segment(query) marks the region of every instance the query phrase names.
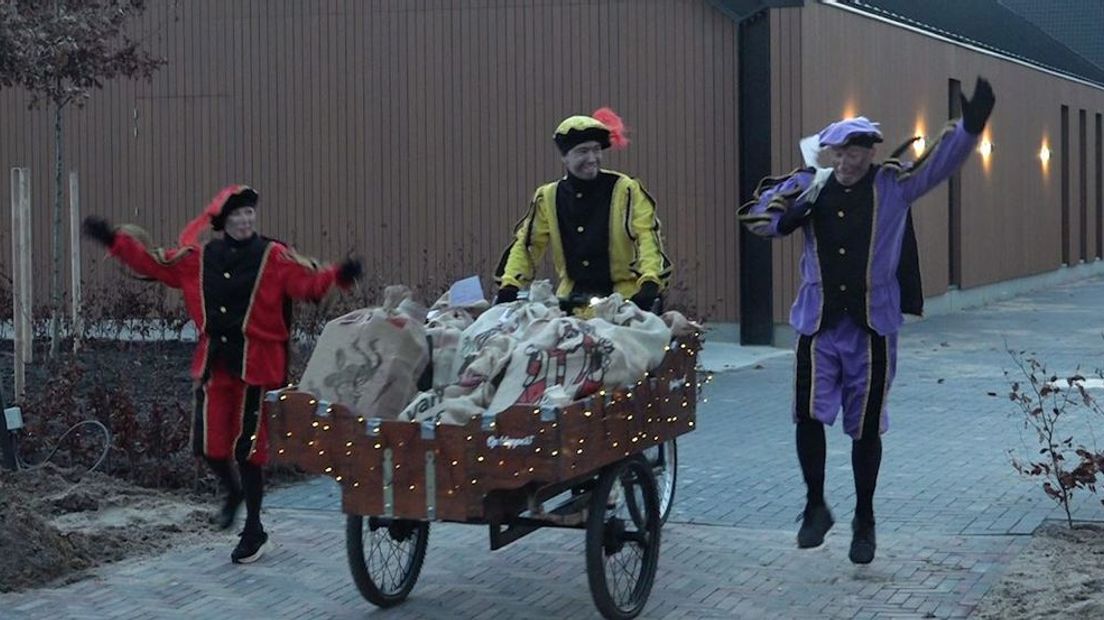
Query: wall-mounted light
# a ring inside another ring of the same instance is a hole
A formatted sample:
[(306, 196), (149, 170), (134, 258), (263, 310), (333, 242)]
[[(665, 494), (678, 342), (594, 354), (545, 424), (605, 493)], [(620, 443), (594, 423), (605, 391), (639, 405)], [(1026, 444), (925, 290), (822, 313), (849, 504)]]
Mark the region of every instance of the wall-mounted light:
[(920, 156), (926, 148), (926, 141), (924, 135), (917, 135), (916, 139), (913, 143), (912, 147), (916, 156)]
[(1041, 162), (1044, 167), (1048, 164), (1051, 156), (1051, 152), (1045, 142), (1040, 149), (1038, 155)]
[(857, 103), (854, 97), (849, 96), (844, 103), (842, 111), (842, 118), (855, 118), (858, 114), (857, 110), (858, 108)]
[(987, 139), (983, 139), (980, 143), (978, 147), (978, 151), (982, 156), (982, 157), (987, 159), (991, 156), (993, 149), (993, 143)]

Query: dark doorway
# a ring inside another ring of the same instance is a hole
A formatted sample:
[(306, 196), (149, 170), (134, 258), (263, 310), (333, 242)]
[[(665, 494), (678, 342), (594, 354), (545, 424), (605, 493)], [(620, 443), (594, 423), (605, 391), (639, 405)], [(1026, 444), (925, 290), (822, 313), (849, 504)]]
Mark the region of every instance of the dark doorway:
[(1089, 230), (1088, 207), (1088, 181), (1087, 120), (1086, 111), (1082, 109), (1079, 113), (1079, 220), (1079, 257), (1082, 263), (1088, 261), (1088, 236)]
[[(961, 250), (961, 171), (956, 171), (948, 180), (948, 278), (948, 285), (957, 288), (961, 286), (962, 265)], [(948, 92), (948, 110), (950, 119), (955, 119), (961, 116), (961, 84), (959, 80), (950, 78)]]
[(1104, 141), (1102, 141), (1104, 130), (1101, 113), (1096, 113), (1095, 118), (1095, 190), (1096, 201), (1095, 205), (1096, 219), (1096, 250), (1095, 257), (1099, 259), (1104, 258)]
[(1060, 146), (1061, 168), (1061, 255), (1062, 263), (1068, 266), (1071, 262), (1070, 249), (1070, 192), (1069, 157), (1070, 153), (1069, 144), (1069, 107), (1064, 105), (1061, 108), (1061, 142)]
[[(764, 10), (743, 20), (740, 24), (738, 48), (739, 84), (738, 88), (739, 124), (739, 175), (741, 203), (750, 200), (760, 179), (770, 175), (771, 147), (771, 119), (770, 94), (771, 90), (770, 27), (768, 12)], [(773, 345), (773, 312), (772, 249), (769, 240), (755, 236), (741, 226), (739, 235), (740, 285), (740, 344)]]

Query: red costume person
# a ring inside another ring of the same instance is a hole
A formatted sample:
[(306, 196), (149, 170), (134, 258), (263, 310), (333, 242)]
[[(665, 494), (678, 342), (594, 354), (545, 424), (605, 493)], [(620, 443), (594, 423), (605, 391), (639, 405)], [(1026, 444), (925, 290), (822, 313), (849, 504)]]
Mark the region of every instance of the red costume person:
[[(190, 371), (196, 384), (192, 432), (194, 454), (204, 457), (223, 483), (228, 499), (216, 519), (222, 529), (230, 527), (244, 498), (248, 515), (240, 541), (230, 557), (235, 564), (258, 560), (268, 537), (259, 521), (264, 482), (260, 468), (267, 462), (266, 422), (260, 414), (263, 393), (286, 384), (290, 300), (319, 300), (334, 284), (347, 289), (361, 273), (360, 261), (349, 258), (339, 266), (322, 266), (297, 254), (282, 243), (259, 235), (254, 231), (258, 193), (248, 186), (235, 185), (224, 188), (181, 234), (178, 247), (170, 249), (155, 248), (141, 229), (130, 225), (113, 228), (103, 218), (87, 217), (83, 226), (84, 234), (104, 244), (112, 255), (139, 274), (181, 290), (187, 311), (197, 328), (198, 341)], [(202, 244), (197, 239), (206, 227), (225, 233)], [(230, 460), (238, 462), (241, 484), (235, 480)]]

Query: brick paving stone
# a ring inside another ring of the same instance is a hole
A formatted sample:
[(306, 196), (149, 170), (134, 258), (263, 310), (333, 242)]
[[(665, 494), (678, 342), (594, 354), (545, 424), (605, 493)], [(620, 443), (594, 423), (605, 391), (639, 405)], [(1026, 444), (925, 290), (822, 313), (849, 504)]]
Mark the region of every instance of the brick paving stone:
[[(1042, 291), (981, 308), (909, 323), (901, 333), (898, 373), (890, 398), (891, 431), (884, 436), (884, 458), (875, 505), (878, 522), (878, 558), (868, 567), (854, 567), (847, 559), (854, 494), (848, 439), (837, 428), (829, 429), (826, 496), (838, 522), (820, 549), (796, 550), (794, 538), (804, 496), (789, 417), (793, 357), (780, 355), (751, 368), (718, 374), (705, 391), (709, 403), (699, 405), (699, 430), (680, 439), (679, 490), (666, 530), (655, 585), (643, 618), (951, 618), (967, 616), (1043, 522), (1061, 516), (1034, 481), (1022, 480), (1009, 465), (1007, 449), (1026, 448), (1006, 399), (987, 396), (1007, 392), (1008, 346), (1036, 352), (1056, 372), (1104, 364), (1097, 314), (1104, 305), (1104, 278)], [(228, 559), (235, 537), (221, 537), (159, 555), (100, 567), (90, 579), (60, 587), (0, 595), (2, 618), (111, 617), (193, 618), (198, 617), (361, 618), (378, 614), (353, 586), (345, 560), (344, 524), (338, 488), (331, 480), (321, 478), (272, 490), (266, 498), (264, 518), (276, 547), (256, 566), (233, 566)], [(484, 527), (434, 523), (423, 573), (408, 602), (386, 613), (387, 618), (597, 618), (588, 588), (581, 531), (541, 531), (492, 554)], [(1073, 507), (1079, 518), (1101, 518), (1099, 503), (1085, 495)]]

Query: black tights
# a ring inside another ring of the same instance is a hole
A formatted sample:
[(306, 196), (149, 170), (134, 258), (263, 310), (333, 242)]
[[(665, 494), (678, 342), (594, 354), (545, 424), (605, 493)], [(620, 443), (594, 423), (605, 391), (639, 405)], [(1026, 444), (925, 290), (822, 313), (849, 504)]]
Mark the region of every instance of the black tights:
[(238, 462), (241, 482), (236, 479), (229, 460), (219, 460), (207, 458), (206, 461), (219, 478), (228, 496), (233, 499), (244, 496), (247, 512), (245, 531), (250, 532), (264, 531), (260, 521), (260, 513), (263, 496), (263, 474), (260, 466), (247, 462)]
[[(807, 503), (811, 506), (824, 505), (824, 492), (826, 449), (824, 424), (812, 418), (801, 418), (796, 426), (796, 441), (798, 455), (803, 475), (807, 488)], [(857, 497), (855, 515), (858, 520), (873, 522), (873, 500), (882, 454), (882, 443), (876, 428), (852, 443), (852, 463)]]
[(801, 418), (796, 425), (796, 442), (798, 455), (803, 475), (807, 488), (807, 503), (811, 506), (824, 505), (824, 484), (825, 478), (826, 444), (824, 424), (812, 418)]
[(856, 503), (855, 516), (858, 521), (874, 523), (873, 502), (882, 455), (882, 443), (879, 434), (876, 430), (868, 434), (864, 433), (862, 438), (853, 442), (852, 447), (852, 463), (855, 481), (856, 495)]

